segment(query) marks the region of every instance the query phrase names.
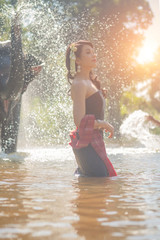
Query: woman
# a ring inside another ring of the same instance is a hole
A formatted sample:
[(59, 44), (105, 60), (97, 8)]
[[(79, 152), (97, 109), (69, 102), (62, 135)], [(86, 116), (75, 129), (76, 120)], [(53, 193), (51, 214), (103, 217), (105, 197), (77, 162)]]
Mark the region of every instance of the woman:
[(95, 78), (94, 80), (93, 76), (92, 69), (96, 67), (96, 56), (91, 42), (81, 40), (71, 44), (68, 48), (66, 54), (66, 66), (68, 70), (68, 79), (71, 84), (71, 95), (73, 102), (73, 114), (74, 120), (76, 127), (77, 127), (75, 131), (71, 133), (71, 141), (70, 145), (72, 146), (76, 159), (78, 166), (77, 173), (83, 176), (100, 177), (113, 176), (117, 175), (111, 163), (107, 157), (106, 153), (102, 135), (104, 130), (110, 133), (110, 137), (112, 137), (114, 133), (114, 127), (104, 120), (104, 99), (101, 91), (100, 90), (100, 82)]

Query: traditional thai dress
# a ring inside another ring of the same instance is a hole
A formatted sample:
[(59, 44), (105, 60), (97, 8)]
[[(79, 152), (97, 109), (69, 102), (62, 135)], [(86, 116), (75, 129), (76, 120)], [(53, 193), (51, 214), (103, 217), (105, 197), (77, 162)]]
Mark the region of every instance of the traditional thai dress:
[(105, 105), (103, 96), (101, 92), (102, 91), (98, 91), (86, 99), (86, 115), (81, 121), (79, 128), (70, 133), (71, 140), (70, 145), (72, 146), (78, 166), (77, 173), (83, 176), (94, 177), (98, 177), (117, 176), (116, 172), (113, 167), (112, 163), (110, 161), (107, 156), (103, 139), (103, 130), (94, 129), (94, 123), (95, 119), (104, 120), (104, 105)]

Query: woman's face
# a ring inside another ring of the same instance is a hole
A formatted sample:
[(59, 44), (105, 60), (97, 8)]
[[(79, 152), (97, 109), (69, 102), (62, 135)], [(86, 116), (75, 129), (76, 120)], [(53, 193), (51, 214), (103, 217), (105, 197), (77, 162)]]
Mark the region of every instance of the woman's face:
[(76, 59), (76, 63), (81, 66), (81, 69), (86, 69), (91, 70), (91, 69), (96, 67), (96, 55), (93, 48), (91, 46), (87, 45), (83, 45), (82, 48), (81, 52), (80, 57), (79, 57)]

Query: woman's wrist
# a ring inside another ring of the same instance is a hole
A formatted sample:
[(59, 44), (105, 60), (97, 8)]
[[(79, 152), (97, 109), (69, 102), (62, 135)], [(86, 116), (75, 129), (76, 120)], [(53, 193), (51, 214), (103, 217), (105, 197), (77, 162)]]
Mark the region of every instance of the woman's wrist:
[(97, 119), (99, 120), (95, 120), (94, 128), (97, 129), (102, 129), (103, 127), (104, 121), (102, 120)]

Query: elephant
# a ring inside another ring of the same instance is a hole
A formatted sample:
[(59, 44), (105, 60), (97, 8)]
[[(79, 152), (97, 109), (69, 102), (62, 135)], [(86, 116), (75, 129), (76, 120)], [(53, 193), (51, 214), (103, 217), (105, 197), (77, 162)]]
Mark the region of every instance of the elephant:
[(20, 120), (20, 112), (21, 108), (22, 94), (26, 91), (29, 84), (34, 78), (38, 75), (42, 68), (43, 63), (32, 55), (23, 53), (22, 47), (21, 32), (21, 28), (19, 22), (19, 17), (16, 13), (11, 24), (11, 39), (4, 42), (0, 42), (0, 120), (1, 142), (1, 150), (7, 154), (12, 153), (17, 151), (17, 145), (18, 135)]

